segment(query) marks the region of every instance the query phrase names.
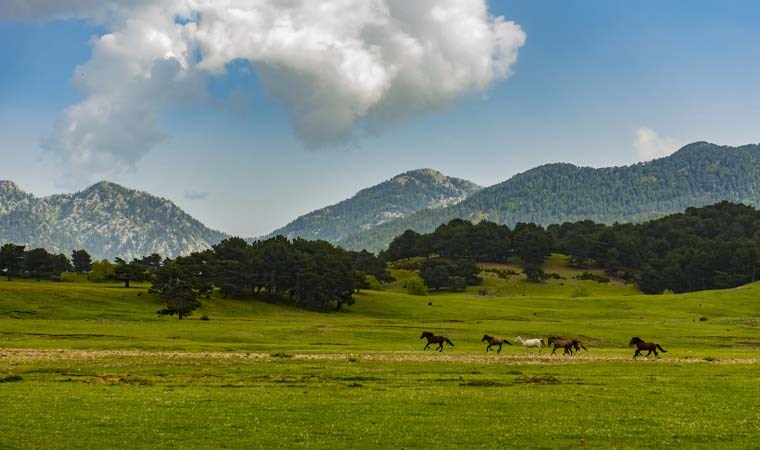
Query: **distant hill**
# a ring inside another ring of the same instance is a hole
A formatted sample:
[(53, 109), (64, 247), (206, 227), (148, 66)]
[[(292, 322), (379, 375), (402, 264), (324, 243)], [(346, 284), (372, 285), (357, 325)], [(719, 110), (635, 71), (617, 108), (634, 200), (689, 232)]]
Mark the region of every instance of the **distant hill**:
[(22, 190), (11, 181), (0, 181), (0, 244), (10, 242), (26, 245), (30, 248), (42, 247), (56, 253), (62, 252), (68, 255), (75, 249), (85, 249), (96, 258), (135, 257), (156, 253), (171, 257), (207, 248), (228, 237), (224, 233), (209, 229), (170, 201), (108, 182), (101, 182), (81, 192), (38, 198)]
[(541, 166), (517, 175), (504, 182), (481, 190), (460, 203), (446, 208), (422, 210), (406, 217), (385, 223), (357, 234), (341, 242), (346, 248), (378, 250), (383, 248), (396, 236), (408, 229), (429, 233), (439, 225), (455, 218), (477, 221), (484, 219), (512, 226), (518, 222), (535, 222), (543, 225), (588, 219), (603, 223), (644, 221), (680, 211), (692, 206), (703, 206), (724, 200), (752, 205), (760, 205), (760, 144), (737, 147), (720, 146), (704, 142), (698, 142), (686, 146), (670, 156), (648, 162), (621, 167), (599, 168), (578, 167), (570, 164), (550, 164)]
[(283, 235), (289, 238), (300, 237), (311, 240), (320, 239), (339, 243), (343, 240), (357, 233), (409, 215), (426, 208), (432, 210), (456, 204), (481, 189), (478, 185), (468, 181), (443, 175), (439, 172), (429, 169), (421, 169), (407, 172), (374, 186), (362, 190), (352, 197), (339, 203), (315, 211), (300, 217), (283, 227), (271, 233), (270, 236)]

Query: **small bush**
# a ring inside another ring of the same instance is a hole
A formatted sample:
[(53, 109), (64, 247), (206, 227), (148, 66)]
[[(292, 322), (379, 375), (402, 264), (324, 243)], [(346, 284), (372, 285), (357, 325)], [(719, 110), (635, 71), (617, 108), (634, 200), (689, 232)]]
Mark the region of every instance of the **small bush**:
[(0, 383), (13, 382), (19, 382), (23, 380), (22, 376), (16, 375), (12, 375), (0, 378)]
[(714, 362), (721, 361), (718, 358), (710, 356), (706, 357), (703, 359), (708, 362)]
[(271, 357), (276, 358), (292, 358), (293, 356), (293, 355), (286, 353), (281, 353), (277, 352), (279, 353), (274, 353), (270, 354)]
[(518, 272), (511, 269), (486, 268), (486, 269), (482, 270), (487, 273), (493, 273), (498, 277), (502, 279), (508, 280), (512, 276), (519, 275)]
[(599, 283), (608, 283), (610, 282), (610, 278), (603, 276), (596, 275), (592, 273), (588, 272), (584, 272), (581, 274), (576, 276), (575, 278), (579, 280), (586, 280), (595, 281)]
[(366, 275), (365, 279), (368, 287), (366, 288), (367, 290), (378, 291), (382, 291), (383, 289), (381, 282), (374, 276), (372, 275)]
[(583, 287), (579, 287), (574, 290), (569, 297), (574, 298), (589, 297), (590, 295), (590, 291), (584, 285)]
[(209, 315), (204, 315), (200, 317), (199, 320), (204, 321), (208, 321), (211, 319), (207, 316)]
[(422, 296), (426, 296), (428, 293), (427, 287), (422, 279), (418, 277), (414, 277), (409, 279), (406, 284), (407, 293), (411, 295)]
[(703, 316), (698, 319), (703, 322), (708, 320), (709, 319), (705, 316)]

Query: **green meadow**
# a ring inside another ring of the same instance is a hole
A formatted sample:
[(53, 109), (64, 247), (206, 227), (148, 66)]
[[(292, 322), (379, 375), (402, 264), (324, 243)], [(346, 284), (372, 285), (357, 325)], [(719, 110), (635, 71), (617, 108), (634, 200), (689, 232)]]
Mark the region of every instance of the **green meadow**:
[[(0, 448), (449, 448), (760, 448), (760, 301), (760, 283), (729, 290), (649, 297), (618, 281), (602, 283), (574, 279), (580, 272), (566, 267), (561, 256), (553, 256), (545, 269), (561, 276), (541, 284), (527, 283), (520, 275), (504, 279), (491, 272), (483, 272), (484, 284), (463, 292), (410, 296), (403, 287), (409, 272), (394, 271), (397, 280), (380, 291), (364, 291), (355, 296), (356, 304), (339, 313), (316, 313), (258, 300), (234, 300), (211, 296), (189, 319), (160, 318), (155, 314), (161, 305), (146, 285), (93, 284), (72, 276), (64, 282), (0, 281)], [(558, 335), (580, 339), (589, 349), (573, 357), (540, 355), (516, 345), (505, 347), (501, 354), (485, 353), (484, 333), (510, 339)], [(659, 344), (668, 351), (660, 358), (633, 360), (627, 344), (633, 335)], [(446, 335), (456, 344), (440, 353), (423, 350), (422, 330)]]

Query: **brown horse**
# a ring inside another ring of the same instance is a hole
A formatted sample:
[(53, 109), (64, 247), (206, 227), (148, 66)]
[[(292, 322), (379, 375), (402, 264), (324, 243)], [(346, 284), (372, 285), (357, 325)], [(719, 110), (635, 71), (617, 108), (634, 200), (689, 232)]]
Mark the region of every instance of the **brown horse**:
[(498, 345), (497, 354), (501, 352), (503, 344), (513, 345), (506, 339), (493, 337), (488, 335), (484, 335), (480, 342), (488, 341), (488, 345), (486, 348), (486, 352), (490, 351), (494, 345)]
[(564, 350), (563, 355), (572, 355), (573, 340), (567, 339), (557, 336), (553, 336), (546, 339), (549, 345), (553, 345), (553, 349), (551, 353), (553, 356), (558, 348), (563, 348)]
[(564, 349), (563, 354), (572, 356), (574, 352), (578, 352), (582, 349), (584, 350), (588, 350), (583, 344), (582, 342), (576, 339), (565, 339), (559, 336), (555, 336), (547, 338), (547, 342), (555, 347), (551, 350), (553, 355), (559, 347)]
[(425, 331), (421, 333), (420, 339), (427, 338), (427, 344), (423, 350), (427, 350), (431, 344), (438, 344), (437, 350), (442, 353), (444, 341), (453, 347), (454, 345), (449, 339), (444, 336), (437, 336), (430, 332)]
[(629, 347), (636, 346), (636, 350), (633, 357), (641, 356), (642, 349), (648, 351), (646, 358), (654, 352), (655, 356), (659, 358), (658, 349), (664, 353), (668, 352), (662, 348), (659, 344), (653, 343), (648, 343), (644, 341), (638, 337), (633, 337), (629, 343)]

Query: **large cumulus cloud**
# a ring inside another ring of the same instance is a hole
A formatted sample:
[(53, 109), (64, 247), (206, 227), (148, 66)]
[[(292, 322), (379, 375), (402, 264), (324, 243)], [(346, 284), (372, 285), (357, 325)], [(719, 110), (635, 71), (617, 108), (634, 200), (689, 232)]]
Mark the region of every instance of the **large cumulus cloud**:
[(247, 60), (257, 73), (265, 89), (288, 107), (296, 134), (310, 147), (322, 147), (344, 142), (366, 129), (379, 130), (408, 113), (437, 108), (460, 97), (485, 90), (495, 82), (509, 76), (526, 35), (517, 24), (489, 14), (485, 0), (221, 0), (138, 0), (115, 2), (88, 0), (9, 0), (0, 6), (0, 19), (43, 20), (76, 16), (100, 22), (111, 32), (94, 39), (92, 58), (77, 68), (73, 81), (83, 100), (64, 111), (44, 146), (62, 157), (75, 173), (91, 173), (132, 164), (164, 137), (157, 124), (163, 105), (202, 98), (206, 78), (223, 75), (231, 61)]

